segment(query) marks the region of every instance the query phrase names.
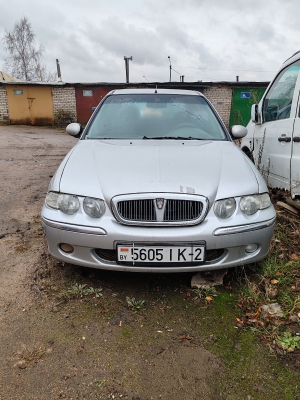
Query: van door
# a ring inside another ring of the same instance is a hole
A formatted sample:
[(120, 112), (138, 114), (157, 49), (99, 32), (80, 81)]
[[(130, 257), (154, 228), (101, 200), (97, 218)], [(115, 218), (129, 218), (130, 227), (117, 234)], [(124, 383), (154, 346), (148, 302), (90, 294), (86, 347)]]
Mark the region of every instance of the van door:
[(293, 132), (296, 115), (300, 81), (300, 59), (294, 63), (288, 66), (280, 72), (268, 90), (262, 101), (262, 123), (255, 126), (254, 143), (254, 149), (253, 154), (255, 163), (270, 187), (276, 187), (290, 190), (291, 168), (291, 159), (293, 147)]
[(291, 195), (293, 199), (296, 196), (300, 196), (300, 97), (299, 95), (298, 104), (298, 108), (297, 117), (295, 120), (292, 145), (291, 170)]

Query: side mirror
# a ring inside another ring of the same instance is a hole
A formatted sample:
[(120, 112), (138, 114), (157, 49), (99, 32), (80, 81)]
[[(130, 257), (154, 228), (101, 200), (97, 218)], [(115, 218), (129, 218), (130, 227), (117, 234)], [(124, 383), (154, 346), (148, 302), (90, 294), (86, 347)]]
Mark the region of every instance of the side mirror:
[(78, 123), (70, 123), (66, 128), (66, 132), (70, 135), (77, 138), (80, 137), (80, 136), (83, 131), (82, 125)]
[(231, 127), (230, 131), (232, 136), (236, 139), (240, 139), (246, 136), (248, 132), (246, 127), (245, 127), (241, 125), (235, 125)]
[(251, 121), (255, 123), (259, 122), (258, 121), (258, 106), (257, 104), (253, 104), (251, 107)]
[(261, 110), (261, 104), (253, 104), (251, 108), (251, 121), (256, 124), (261, 124), (262, 119)]

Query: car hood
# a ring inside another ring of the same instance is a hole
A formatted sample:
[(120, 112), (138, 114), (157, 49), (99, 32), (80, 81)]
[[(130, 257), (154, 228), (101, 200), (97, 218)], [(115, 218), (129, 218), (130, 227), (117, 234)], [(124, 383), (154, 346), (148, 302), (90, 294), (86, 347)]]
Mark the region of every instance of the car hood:
[(149, 192), (160, 193), (167, 192), (197, 194), (207, 197), (211, 203), (218, 199), (256, 193), (267, 190), (262, 178), (253, 165), (234, 143), (227, 141), (134, 140), (80, 140), (72, 151), (52, 183), (52, 190), (58, 190), (62, 192), (105, 199), (108, 204), (113, 196), (124, 194)]

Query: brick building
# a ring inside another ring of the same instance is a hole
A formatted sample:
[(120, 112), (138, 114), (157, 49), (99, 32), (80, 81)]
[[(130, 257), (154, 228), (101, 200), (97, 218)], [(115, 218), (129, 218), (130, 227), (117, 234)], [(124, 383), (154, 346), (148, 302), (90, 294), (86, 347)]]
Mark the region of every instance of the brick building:
[[(121, 83), (80, 83), (8, 82), (0, 82), (0, 123), (26, 124), (37, 125), (65, 125), (70, 122), (79, 122), (85, 125), (92, 114), (93, 110), (107, 93), (114, 89), (129, 88), (161, 88), (193, 90), (201, 92), (209, 99), (216, 109), (226, 126), (229, 127), (229, 123), (232, 109), (236, 110), (232, 103), (234, 88), (240, 88), (247, 87), (247, 90), (264, 89), (268, 86), (268, 82), (196, 82), (134, 83), (127, 84)], [(248, 109), (251, 105), (249, 102)]]

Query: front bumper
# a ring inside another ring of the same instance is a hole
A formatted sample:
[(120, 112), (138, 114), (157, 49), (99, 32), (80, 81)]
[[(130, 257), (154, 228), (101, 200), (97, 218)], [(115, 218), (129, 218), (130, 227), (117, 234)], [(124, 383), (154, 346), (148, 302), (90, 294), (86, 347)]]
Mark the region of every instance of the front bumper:
[[(127, 226), (120, 224), (112, 218), (107, 219), (105, 224), (100, 227), (79, 225), (56, 221), (43, 215), (42, 221), (51, 255), (58, 260), (73, 264), (99, 269), (142, 272), (158, 272), (165, 273), (205, 271), (240, 266), (259, 261), (267, 256), (275, 224), (275, 209), (263, 210), (264, 220), (258, 217), (253, 221), (238, 225), (227, 222), (228, 226), (223, 222), (219, 224), (215, 217), (208, 217), (201, 224), (187, 227), (149, 227)], [(204, 263), (186, 265), (174, 264), (165, 266), (158, 263), (150, 266), (140, 265), (119, 265), (116, 260), (116, 248), (118, 243), (141, 243), (157, 245), (183, 243), (196, 243), (200, 241), (206, 241), (206, 259)], [(66, 253), (59, 246), (63, 243), (70, 244), (75, 250), (71, 253)], [(246, 252), (246, 247), (250, 244), (257, 244), (257, 249), (251, 253)]]

